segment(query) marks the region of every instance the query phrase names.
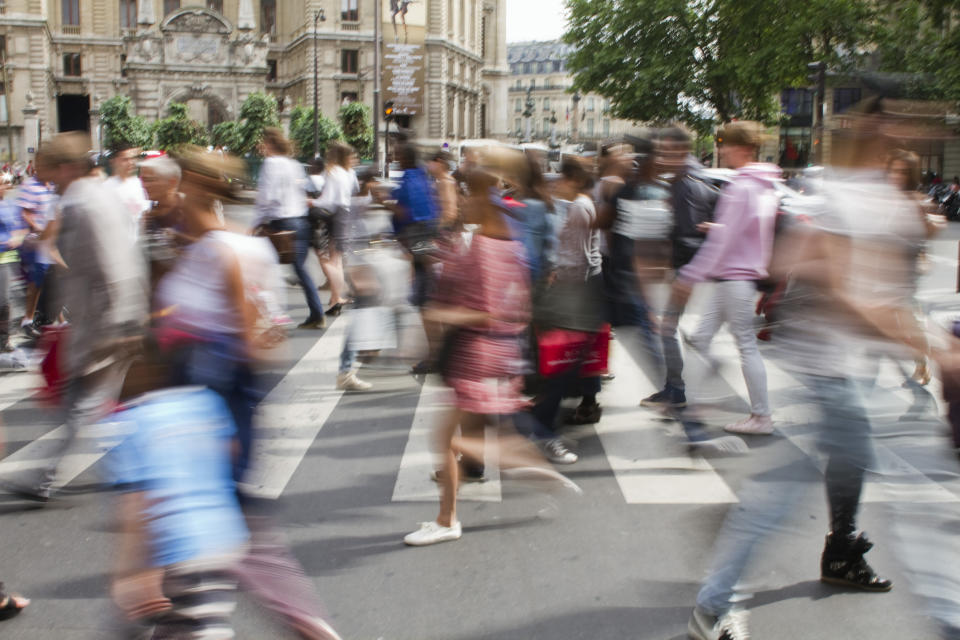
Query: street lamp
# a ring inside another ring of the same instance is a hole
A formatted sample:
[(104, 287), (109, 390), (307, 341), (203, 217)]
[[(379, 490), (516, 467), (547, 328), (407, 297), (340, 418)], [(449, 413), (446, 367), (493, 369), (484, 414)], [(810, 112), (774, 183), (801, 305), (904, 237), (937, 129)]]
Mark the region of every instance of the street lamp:
[(526, 120), (526, 141), (531, 141), (531, 117), (532, 117), (535, 105), (532, 95), (533, 86), (529, 86), (527, 89), (526, 96), (525, 109), (522, 115), (523, 115)]
[(314, 106), (313, 123), (314, 145), (314, 159), (319, 157), (319, 122), (318, 89), (319, 78), (318, 69), (318, 52), (317, 47), (318, 23), (326, 21), (324, 10), (322, 7), (314, 13), (313, 41), (314, 57)]
[(579, 120), (579, 104), (581, 100), (581, 97), (578, 91), (574, 93), (572, 98), (573, 104), (573, 121), (571, 131), (571, 135), (574, 143), (578, 142)]

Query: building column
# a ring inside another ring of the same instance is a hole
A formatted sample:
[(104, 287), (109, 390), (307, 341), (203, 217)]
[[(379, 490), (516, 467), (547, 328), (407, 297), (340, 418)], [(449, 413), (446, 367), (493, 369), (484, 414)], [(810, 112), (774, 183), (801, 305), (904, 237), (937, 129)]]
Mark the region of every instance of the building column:
[(22, 110), (24, 117), (24, 126), (22, 140), (22, 144), (23, 148), (21, 157), (27, 160), (31, 160), (35, 154), (39, 143), (39, 109), (33, 102), (33, 95), (28, 91), (26, 96), (27, 104)]

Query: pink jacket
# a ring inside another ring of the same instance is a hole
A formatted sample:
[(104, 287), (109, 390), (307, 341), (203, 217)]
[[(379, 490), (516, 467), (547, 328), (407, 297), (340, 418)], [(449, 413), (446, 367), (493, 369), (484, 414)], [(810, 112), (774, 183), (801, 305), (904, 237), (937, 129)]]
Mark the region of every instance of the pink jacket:
[(781, 178), (781, 169), (773, 164), (753, 163), (744, 166), (736, 173), (731, 183), (724, 187), (717, 202), (714, 219), (717, 226), (711, 228), (704, 243), (692, 261), (679, 270), (678, 278), (693, 283), (713, 280), (759, 280), (768, 277), (767, 269), (771, 258), (779, 196), (772, 185)]

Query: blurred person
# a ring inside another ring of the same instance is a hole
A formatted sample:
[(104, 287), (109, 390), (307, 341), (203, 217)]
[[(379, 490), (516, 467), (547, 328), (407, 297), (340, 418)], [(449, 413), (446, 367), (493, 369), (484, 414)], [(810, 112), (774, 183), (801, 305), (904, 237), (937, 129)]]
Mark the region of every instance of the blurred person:
[(541, 427), (553, 436), (539, 439), (549, 461), (560, 464), (572, 464), (579, 459), (554, 432), (562, 398), (571, 391), (583, 398), (574, 413), (573, 422), (580, 424), (594, 423), (600, 420), (601, 409), (596, 397), (600, 389), (600, 378), (595, 376), (581, 377), (581, 368), (588, 355), (588, 348), (597, 341), (603, 320), (600, 232), (597, 223), (597, 215), (592, 197), (593, 179), (576, 159), (565, 159), (561, 167), (560, 176), (553, 184), (553, 194), (557, 199), (568, 202), (565, 219), (558, 235), (555, 267), (548, 276), (546, 287), (537, 301), (535, 317), (538, 333), (560, 328), (577, 335), (576, 361), (562, 373), (546, 380), (531, 412)]
[(346, 301), (342, 259), (343, 247), (343, 228), (345, 218), (350, 215), (351, 198), (358, 190), (357, 177), (353, 170), (355, 154), (351, 146), (335, 141), (330, 143), (326, 156), (323, 189), (318, 197), (309, 203), (323, 212), (323, 217), (328, 229), (328, 239), (324, 250), (317, 249), (317, 256), (331, 291), (330, 306), (324, 314), (331, 316), (339, 316)]
[[(820, 562), (821, 582), (869, 592), (890, 591), (893, 582), (878, 575), (863, 557), (874, 545), (856, 525), (867, 469), (876, 469), (870, 423), (858, 381), (875, 372), (877, 353), (900, 354), (924, 350), (939, 363), (945, 376), (958, 375), (957, 341), (932, 348), (910, 305), (913, 267), (903, 239), (917, 223), (908, 195), (889, 182), (883, 167), (889, 142), (886, 133), (903, 134), (882, 112), (882, 100), (871, 99), (853, 108), (848, 117), (855, 118), (852, 130), (834, 149), (834, 168), (823, 182), (821, 206), (808, 224), (789, 226), (769, 269), (776, 277), (789, 277), (791, 283), (780, 306), (781, 326), (774, 335), (775, 352), (785, 369), (798, 379), (820, 411), (817, 436), (820, 450), (827, 456), (824, 474), (830, 524)], [(785, 465), (743, 485), (739, 507), (730, 511), (719, 536), (712, 568), (700, 591), (688, 631), (693, 639), (748, 638), (746, 612), (734, 607), (736, 587), (758, 547), (798, 503), (801, 485)], [(898, 553), (915, 583), (914, 588), (925, 597), (948, 638), (958, 637), (956, 602), (946, 602), (937, 577), (912, 556), (934, 557), (941, 550), (928, 548), (916, 536)], [(895, 506), (901, 515), (913, 505)], [(952, 566), (938, 570), (953, 576)], [(921, 524), (912, 519), (906, 526)]]
[(264, 161), (259, 175), (256, 202), (257, 219), (253, 227), (264, 225), (274, 231), (294, 231), (295, 255), (294, 269), (309, 308), (309, 317), (297, 327), (305, 329), (322, 329), (325, 325), (324, 310), (316, 288), (305, 266), (311, 239), (310, 225), (307, 216), (306, 175), (301, 165), (290, 157), (291, 145), (278, 128), (266, 128), (261, 146), (264, 156)]
[(433, 155), (427, 165), (428, 172), (434, 182), (434, 187), (436, 192), (439, 211), (439, 227), (446, 228), (455, 226), (459, 218), (459, 200), (457, 186), (450, 169), (452, 158), (448, 152), (441, 150)]
[[(367, 170), (358, 177), (359, 190), (351, 199), (350, 207), (341, 223), (343, 227), (343, 250), (344, 272), (356, 296), (356, 311), (373, 306), (380, 293), (380, 285), (372, 268), (358, 254), (364, 248), (369, 237), (364, 218), (373, 201), (370, 189), (371, 183), (376, 179), (373, 170)], [(352, 318), (345, 334), (337, 380), (337, 388), (349, 391), (369, 391), (373, 385), (357, 377), (354, 368), (357, 353), (354, 343), (354, 322)]]
[(39, 473), (7, 484), (9, 488), (23, 497), (43, 501), (49, 500), (60, 461), (78, 438), (80, 430), (96, 422), (110, 410), (118, 397), (127, 370), (139, 350), (147, 314), (147, 285), (143, 262), (129, 238), (129, 215), (110, 188), (95, 180), (86, 178), (89, 140), (83, 133), (67, 133), (54, 136), (42, 151), (50, 162), (52, 179), (60, 196), (60, 214), (55, 246), (68, 268), (63, 271), (57, 291), (69, 312), (70, 324), (63, 338), (63, 356), (61, 360), (63, 422), (67, 436), (54, 447), (51, 458)]
[(9, 181), (4, 178), (0, 177), (0, 353), (9, 353), (15, 349), (10, 342), (11, 314), (10, 288), (19, 262), (18, 250), (27, 234), (27, 230), (18, 216), (14, 207), (3, 197), (10, 187)]
[[(635, 174), (632, 147), (621, 142), (602, 146), (598, 162), (598, 177), (594, 189), (593, 196), (598, 216), (598, 225), (602, 231), (600, 249), (603, 263), (602, 270), (605, 291), (608, 298), (609, 318), (614, 325), (620, 325), (642, 317), (642, 310), (630, 305), (634, 302), (632, 294), (623, 292), (623, 283), (611, 261), (611, 227), (615, 216), (609, 206), (614, 197)], [(629, 307), (624, 309), (624, 303)]]
[[(675, 270), (681, 269), (692, 260), (706, 239), (708, 225), (712, 222), (719, 191), (699, 173), (703, 168), (692, 155), (692, 142), (689, 132), (679, 127), (670, 127), (660, 133), (656, 150), (658, 166), (662, 172), (669, 174), (669, 200), (673, 215), (673, 226), (670, 239), (672, 244), (672, 265)], [(662, 389), (641, 401), (642, 406), (670, 409), (681, 409), (686, 406), (685, 386), (683, 378), (683, 359), (678, 339), (678, 325), (686, 305), (686, 296), (670, 296), (665, 307), (659, 328), (665, 369), (665, 381)]]
[(276, 253), (268, 240), (227, 231), (214, 203), (231, 199), (233, 186), (225, 177), (239, 174), (241, 167), (238, 160), (193, 149), (180, 154), (182, 205), (184, 232), (196, 241), (181, 252), (172, 270), (160, 281), (153, 298), (161, 344), (169, 356), (169, 385), (183, 387), (205, 386), (222, 397), (233, 425), (230, 465), (251, 540), (235, 571), (243, 587), (248, 588), (261, 603), (280, 614), (289, 625), (308, 638), (337, 638), (321, 616), (321, 607), (310, 583), (266, 515), (263, 504), (247, 495), (246, 485), (255, 437), (255, 413), (265, 391), (259, 372), (259, 357), (284, 339), (275, 331), (278, 300), (273, 293), (281, 288)]
[(690, 340), (692, 345), (709, 358), (710, 343), (721, 326), (727, 322), (736, 342), (751, 403), (751, 414), (746, 418), (726, 426), (725, 430), (732, 433), (767, 435), (774, 432), (767, 390), (766, 370), (758, 348), (754, 320), (758, 281), (768, 277), (768, 267), (772, 254), (776, 217), (779, 199), (773, 183), (781, 178), (781, 170), (774, 165), (755, 162), (762, 140), (761, 125), (748, 121), (738, 121), (725, 126), (718, 133), (721, 155), (724, 165), (737, 171), (729, 185), (721, 193), (716, 204), (715, 225), (711, 227), (704, 243), (689, 262), (679, 269), (671, 290), (671, 299), (677, 304), (684, 304), (695, 284), (712, 280), (714, 289), (700, 325)]
[(414, 375), (435, 372), (439, 329), (423, 311), (430, 298), (433, 282), (433, 264), (429, 254), (433, 250), (440, 213), (435, 193), (431, 186), (426, 172), (419, 164), (416, 147), (407, 141), (396, 152), (403, 174), (399, 185), (391, 195), (392, 201), (381, 201), (393, 212), (392, 221), (394, 232), (411, 257), (413, 269), (413, 283), (410, 303), (421, 310), (421, 316), (428, 343), (428, 356), (412, 368)]
[(230, 450), (234, 427), (222, 398), (212, 391), (198, 387), (175, 387), (149, 392), (133, 398), (112, 417), (128, 429), (122, 442), (109, 453), (109, 466), (119, 493), (118, 502), (120, 537), (115, 551), (111, 593), (114, 601), (129, 620), (146, 628), (151, 637), (230, 639), (236, 637), (229, 619), (235, 605), (236, 569), (246, 550), (248, 534), (231, 477)]
[[(22, 273), (27, 284), (24, 316), (21, 322), (21, 330), (34, 339), (40, 335), (39, 327), (51, 321), (51, 318), (37, 317), (38, 303), (41, 293), (53, 260), (46, 242), (42, 238), (45, 229), (54, 220), (56, 198), (49, 186), (32, 174), (19, 189), (15, 203), (18, 208), (28, 233), (20, 252)], [(37, 164), (40, 175), (47, 174), (46, 161), (42, 152), (36, 155)], [(41, 313), (47, 310), (40, 306)]]
[(646, 351), (651, 360), (659, 365), (661, 358), (660, 347), (651, 308), (642, 288), (642, 281), (650, 279), (648, 272), (662, 270), (665, 247), (672, 224), (667, 187), (658, 180), (658, 168), (653, 140), (647, 138), (633, 138), (632, 170), (627, 174), (625, 185), (610, 197), (598, 222), (600, 227), (609, 230), (609, 273), (613, 288), (607, 292), (611, 299), (611, 325), (631, 324), (639, 327)]
[[(905, 250), (910, 257), (914, 266), (913, 281), (915, 296), (924, 268), (926, 242), (945, 228), (946, 222), (943, 216), (936, 214), (936, 210), (932, 203), (923, 200), (921, 193), (916, 190), (920, 180), (920, 161), (916, 154), (903, 150), (894, 150), (891, 154), (886, 166), (886, 173), (892, 185), (906, 195), (909, 202), (908, 215), (914, 216), (916, 222), (903, 237)], [(915, 370), (909, 378), (922, 386), (928, 384), (932, 377), (925, 352), (920, 352), (915, 358)]]
[(179, 249), (186, 244), (185, 227), (182, 195), (179, 190), (181, 178), (180, 166), (168, 156), (160, 156), (144, 161), (141, 165), (140, 172), (146, 193), (154, 205), (145, 217), (144, 230), (141, 240), (150, 269), (151, 289), (155, 288), (161, 277), (172, 268)]
[[(133, 241), (138, 238), (143, 214), (149, 210), (150, 204), (140, 179), (136, 174), (137, 162), (140, 155), (140, 149), (128, 144), (120, 144), (113, 149), (110, 158), (111, 175), (105, 182), (106, 186), (111, 189), (128, 216)], [(96, 166), (92, 165), (90, 171), (96, 170)]]
[[(503, 209), (494, 198), (499, 179), (491, 170), (478, 169), (468, 177), (470, 195), (465, 205), (465, 220), (481, 225), (465, 254), (445, 265), (436, 300), (428, 305), (424, 312), (427, 317), (450, 328), (451, 334), (446, 338), (444, 380), (454, 391), (455, 405), (438, 427), (437, 441), (443, 460), (442, 470), (437, 476), (442, 492), (439, 515), (403, 539), (410, 546), (421, 546), (459, 539), (463, 529), (456, 515), (457, 490), (460, 481), (459, 454), (466, 460), (483, 461), (484, 439), (469, 435), (488, 422), (503, 423), (526, 406), (521, 394), (522, 380), (517, 369), (520, 352), (519, 337), (525, 329), (530, 316), (529, 286), (522, 245), (514, 239)], [(501, 432), (499, 442), (499, 461), (506, 474), (513, 467), (516, 473), (561, 482), (571, 488), (576, 486), (547, 466), (546, 461), (528, 441), (518, 435)], [(498, 157), (489, 160), (496, 168)]]
[(543, 285), (544, 281), (556, 266), (559, 229), (553, 198), (545, 182), (540, 164), (532, 155), (524, 153), (524, 166), (518, 175), (520, 181), (512, 195), (520, 205), (515, 216), (520, 223), (522, 241), (525, 247), (534, 293)]

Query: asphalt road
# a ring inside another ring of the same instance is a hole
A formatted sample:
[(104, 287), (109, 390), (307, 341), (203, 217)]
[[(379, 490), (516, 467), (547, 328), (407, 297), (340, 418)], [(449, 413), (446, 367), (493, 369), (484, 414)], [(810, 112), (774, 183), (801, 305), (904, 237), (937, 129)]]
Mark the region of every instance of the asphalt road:
[[(408, 376), (402, 365), (416, 358), (423, 342), (414, 313), (404, 316), (400, 352), (359, 372), (376, 387), (370, 394), (342, 394), (334, 390), (336, 363), (349, 313), (332, 323), (325, 333), (293, 332), (287, 355), (268, 372), (271, 393), (263, 407), (264, 440), (257, 459), (265, 465), (260, 487), (279, 495), (277, 514), (292, 548), (323, 599), (333, 624), (345, 638), (361, 640), (532, 640), (681, 639), (721, 523), (751, 475), (788, 466), (790, 482), (800, 495), (786, 520), (760, 551), (743, 587), (751, 593), (752, 637), (785, 640), (852, 638), (931, 640), (937, 637), (919, 600), (908, 589), (910, 557), (896, 542), (905, 523), (923, 522), (922, 529), (906, 529), (906, 540), (948, 574), (957, 567), (955, 531), (960, 518), (960, 467), (946, 437), (935, 383), (918, 396), (901, 387), (902, 375), (892, 361), (884, 364), (868, 397), (880, 458), (860, 520), (877, 544), (868, 559), (896, 583), (888, 594), (847, 593), (818, 583), (818, 559), (828, 525), (818, 458), (808, 432), (814, 409), (803, 402), (791, 377), (771, 364), (769, 379), (777, 429), (774, 436), (746, 438), (750, 451), (744, 456), (692, 456), (682, 444), (678, 425), (636, 405), (659, 381), (646, 367), (634, 334), (618, 330), (612, 361), (616, 378), (603, 391), (604, 419), (595, 427), (572, 428), (563, 433), (582, 459), (563, 470), (584, 489), (584, 497), (549, 493), (499, 479), (494, 460), (488, 468), (492, 481), (467, 488), (458, 512), (465, 532), (460, 541), (419, 549), (404, 547), (401, 537), (436, 514), (435, 490), (429, 480), (428, 436), (442, 406), (437, 382)], [(115, 615), (106, 593), (115, 533), (112, 496), (84, 489), (98, 482), (102, 462), (94, 455), (70, 458), (70, 494), (44, 508), (0, 497), (0, 580), (34, 600), (23, 616), (0, 624), (0, 636), (13, 640), (113, 638)], [(0, 475), (16, 469), (17, 461), (42, 455), (42, 436), (58, 426), (33, 393), (33, 373), (0, 374), (0, 401), (7, 445)], [(725, 363), (716, 374), (692, 353), (687, 368), (690, 392), (713, 431), (749, 410), (731, 337), (721, 334), (716, 348)], [(958, 225), (953, 225), (931, 248), (931, 271), (922, 281), (921, 303), (938, 318), (960, 308), (956, 290)], [(245, 595), (234, 618), (239, 638), (292, 638)], [(291, 315), (297, 320), (307, 315), (301, 294), (290, 287)], [(902, 515), (905, 505), (931, 516), (929, 523)], [(695, 325), (700, 291), (687, 322)], [(238, 207), (230, 216), (242, 220), (250, 211)], [(892, 490), (909, 487), (895, 499)]]

